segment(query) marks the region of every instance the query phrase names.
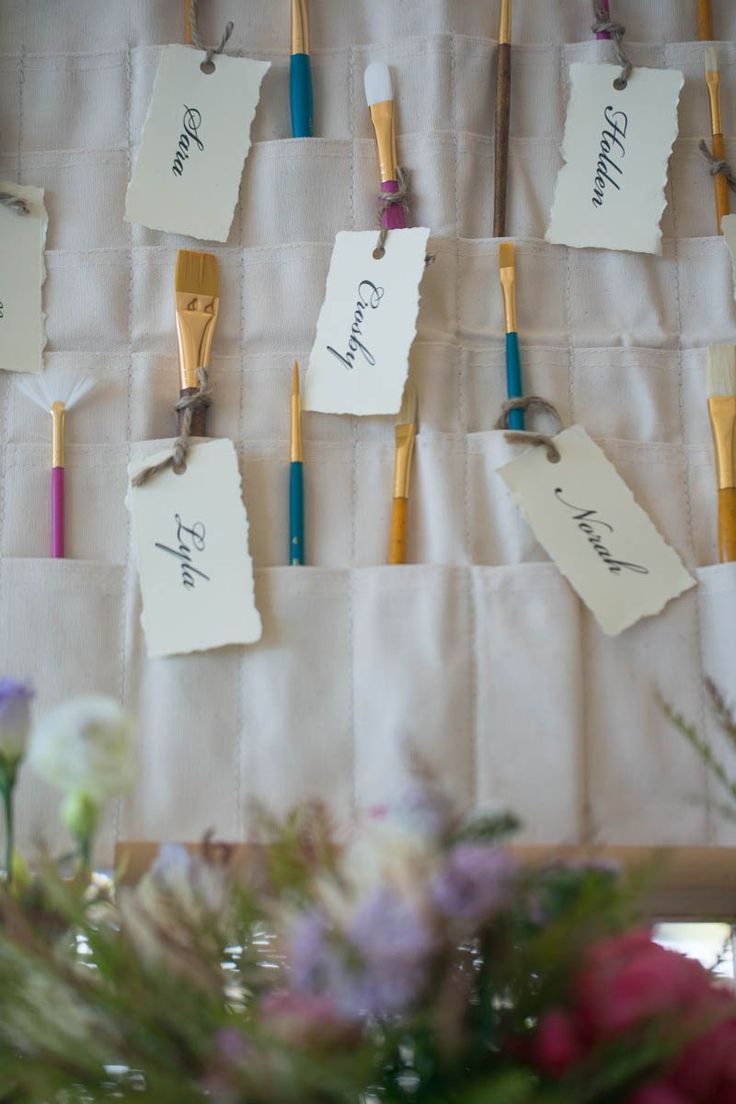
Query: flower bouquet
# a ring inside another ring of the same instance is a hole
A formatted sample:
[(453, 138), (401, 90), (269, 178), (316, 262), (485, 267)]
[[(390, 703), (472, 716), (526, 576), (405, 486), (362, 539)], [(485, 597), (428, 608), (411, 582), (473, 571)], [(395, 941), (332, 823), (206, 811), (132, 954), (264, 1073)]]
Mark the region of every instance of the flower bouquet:
[[(21, 861), (9, 862), (0, 900), (0, 1100), (7, 1104), (122, 1102), (246, 1104), (654, 1104), (736, 1104), (736, 1002), (701, 966), (655, 944), (639, 913), (640, 878), (599, 863), (518, 866), (504, 845), (516, 822), (508, 814), (462, 815), (449, 803), (431, 777), (421, 775), (400, 805), (371, 810), (340, 845), (322, 807), (304, 806), (278, 825), (263, 816), (263, 839), (237, 860), (233, 849), (207, 840), (196, 851), (168, 845), (137, 885), (118, 884), (89, 872), (90, 843), (101, 801), (132, 777), (132, 721), (112, 702), (89, 698), (62, 706), (41, 721), (31, 736), (29, 762), (66, 793), (61, 812), (77, 847), (59, 864), (40, 859), (32, 876)], [(28, 693), (0, 687), (0, 781), (12, 811), (12, 792), (28, 734)]]

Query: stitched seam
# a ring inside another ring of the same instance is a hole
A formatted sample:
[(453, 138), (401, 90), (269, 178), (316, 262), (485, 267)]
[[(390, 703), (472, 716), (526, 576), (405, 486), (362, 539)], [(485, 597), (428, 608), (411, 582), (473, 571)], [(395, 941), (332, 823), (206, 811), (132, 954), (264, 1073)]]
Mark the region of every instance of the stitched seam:
[[(357, 418), (353, 415), (351, 419), (352, 434), (351, 477), (351, 540), (350, 561), (351, 569), (348, 582), (348, 627), (349, 697), (349, 747), (351, 787), (349, 819), (353, 821), (357, 818), (358, 797), (356, 722), (355, 697), (355, 594), (353, 570), (356, 562), (357, 522), (357, 457), (358, 425)], [(351, 230), (355, 231), (355, 174), (356, 168), (355, 145), (355, 56), (352, 45), (348, 52), (348, 95), (351, 143), (350, 204)]]
[[(247, 652), (242, 649), (238, 664), (238, 689), (237, 714), (235, 728), (235, 827), (237, 839), (243, 839), (250, 826), (245, 814), (243, 787), (243, 778), (245, 759), (245, 667)], [(240, 353), (239, 357), (240, 385), (238, 430), (239, 436), (237, 452), (240, 452), (240, 445), (245, 443), (245, 380), (244, 376), (245, 334), (244, 312), (245, 304), (245, 268), (242, 247), (245, 241), (245, 228), (244, 205), (242, 199), (244, 175), (241, 179), (241, 193), (239, 217), (240, 249)]]
[[(672, 239), (675, 267), (675, 283), (677, 318), (678, 400), (680, 427), (680, 450), (682, 461), (686, 511), (686, 523), (693, 564), (697, 562), (691, 493), (689, 451), (686, 445), (686, 431), (684, 368), (682, 334), (683, 327), (681, 303), (680, 268), (680, 257), (674, 179), (670, 172), (669, 188), (672, 211), (673, 233)], [(696, 595), (694, 605), (694, 635), (697, 664), (698, 694), (700, 730), (708, 740), (708, 730), (704, 683), (704, 659), (698, 595)], [(715, 827), (710, 776), (707, 768), (703, 765), (703, 787), (706, 809), (706, 842), (711, 844), (715, 843)], [(666, 46), (662, 46), (663, 68), (667, 65)]]

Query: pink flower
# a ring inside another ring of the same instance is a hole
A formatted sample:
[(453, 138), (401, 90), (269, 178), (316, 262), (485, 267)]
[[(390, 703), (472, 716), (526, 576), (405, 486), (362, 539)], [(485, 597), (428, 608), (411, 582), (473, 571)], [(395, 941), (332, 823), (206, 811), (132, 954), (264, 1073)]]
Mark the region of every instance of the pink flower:
[(654, 943), (647, 932), (633, 932), (603, 940), (588, 952), (576, 989), (576, 1002), (581, 1025), (592, 1040), (607, 1039), (644, 1021), (661, 1016), (676, 1019), (681, 1025), (683, 1017), (697, 1016), (711, 999), (714, 992), (709, 974), (700, 964)]
[[(671, 1077), (671, 1081), (692, 1101), (722, 1104), (736, 1104), (736, 1017), (732, 1014), (731, 1018), (713, 1024), (697, 1036), (684, 1050)], [(721, 991), (714, 991), (711, 1014), (715, 1016), (722, 1015), (731, 1002), (726, 994)]]
[(327, 996), (284, 992), (273, 992), (267, 994), (261, 1001), (259, 1006), (263, 1024), (271, 1033), (289, 1045), (301, 1047), (328, 1045), (344, 1042), (357, 1034), (357, 1026), (340, 1016), (332, 1001)]
[(668, 1085), (662, 1082), (647, 1085), (635, 1091), (631, 1096), (627, 1097), (626, 1104), (690, 1104), (690, 1100)]
[(551, 1077), (560, 1077), (583, 1055), (583, 1047), (574, 1022), (570, 1014), (562, 1010), (554, 1010), (545, 1014), (540, 1021), (532, 1046), (532, 1057), (536, 1066)]

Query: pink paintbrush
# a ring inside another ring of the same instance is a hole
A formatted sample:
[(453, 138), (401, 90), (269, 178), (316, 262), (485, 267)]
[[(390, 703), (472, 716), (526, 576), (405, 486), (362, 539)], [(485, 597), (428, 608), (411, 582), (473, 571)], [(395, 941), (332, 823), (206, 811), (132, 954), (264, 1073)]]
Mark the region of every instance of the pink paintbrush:
[[(388, 195), (398, 193), (400, 189), (396, 147), (393, 91), (390, 73), (387, 65), (382, 62), (373, 62), (365, 69), (364, 80), (366, 99), (369, 107), (378, 149), (381, 183), (381, 192)], [(386, 206), (381, 215), (381, 225), (386, 229), (406, 228), (406, 216), (403, 202), (397, 202)]]
[[(609, 0), (600, 0), (600, 6), (602, 13), (606, 18), (610, 18)], [(596, 38), (600, 40), (610, 40), (611, 36), (609, 32), (605, 31), (596, 32)]]
[(93, 378), (84, 376), (63, 380), (55, 374), (46, 373), (35, 377), (23, 377), (18, 380), (18, 387), (34, 404), (52, 416), (51, 518), (51, 557), (64, 558), (64, 443), (65, 415), (91, 390), (95, 383)]

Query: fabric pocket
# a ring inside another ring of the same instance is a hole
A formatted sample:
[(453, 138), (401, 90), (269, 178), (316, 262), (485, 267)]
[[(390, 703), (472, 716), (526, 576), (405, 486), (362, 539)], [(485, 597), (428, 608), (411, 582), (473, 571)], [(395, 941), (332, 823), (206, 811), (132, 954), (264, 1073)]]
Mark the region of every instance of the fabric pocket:
[[(30, 681), (38, 695), (33, 711), (40, 715), (45, 709), (80, 694), (103, 694), (119, 698), (124, 658), (121, 625), (125, 568), (117, 565), (68, 560), (4, 558), (0, 564), (0, 671), (5, 675)], [(19, 847), (27, 852), (41, 842), (58, 854), (68, 843), (58, 823), (58, 796), (28, 767), (22, 771), (17, 803)], [(112, 810), (109, 810), (97, 839), (99, 862), (109, 864), (112, 854)]]

